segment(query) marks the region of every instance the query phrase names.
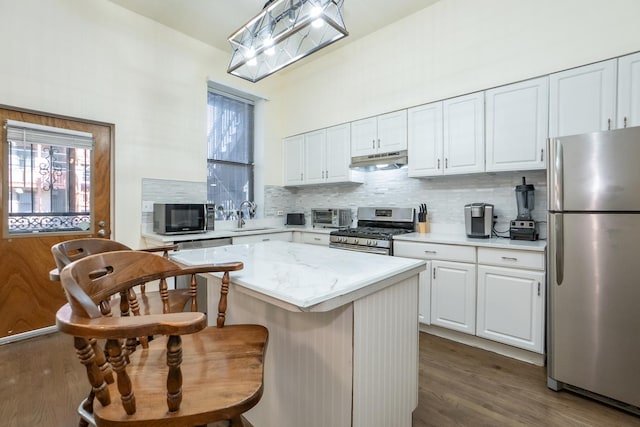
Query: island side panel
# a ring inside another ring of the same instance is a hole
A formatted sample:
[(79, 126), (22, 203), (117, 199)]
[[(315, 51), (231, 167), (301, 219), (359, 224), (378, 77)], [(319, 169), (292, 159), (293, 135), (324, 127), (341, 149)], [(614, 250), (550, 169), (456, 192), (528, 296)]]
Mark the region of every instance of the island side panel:
[[(293, 312), (268, 303), (234, 290), (233, 282), (230, 287), (226, 324), (257, 323), (266, 326), (270, 332), (265, 361), (265, 386), (262, 398), (258, 405), (243, 415), (254, 427), (304, 426), (308, 427), (351, 426), (353, 358), (353, 305), (349, 304), (328, 312)], [(210, 325), (215, 325), (219, 292), (219, 279), (208, 275), (208, 320)]]
[(418, 274), (354, 302), (354, 378), (353, 427), (412, 427), (412, 414), (417, 406), (418, 388)]

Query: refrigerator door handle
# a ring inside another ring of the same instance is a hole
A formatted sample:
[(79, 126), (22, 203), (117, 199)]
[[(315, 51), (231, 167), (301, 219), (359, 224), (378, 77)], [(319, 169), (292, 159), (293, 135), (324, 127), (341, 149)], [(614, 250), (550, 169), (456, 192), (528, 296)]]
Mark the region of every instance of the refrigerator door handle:
[(563, 171), (563, 152), (562, 143), (557, 140), (550, 140), (550, 149), (549, 153), (550, 159), (554, 162), (550, 170), (551, 171), (549, 185), (551, 186), (549, 194), (551, 195), (549, 202), (549, 210), (562, 211), (564, 198), (563, 191), (564, 182)]
[(564, 238), (563, 215), (558, 215), (555, 219), (555, 261), (556, 283), (559, 287), (562, 284), (564, 276)]

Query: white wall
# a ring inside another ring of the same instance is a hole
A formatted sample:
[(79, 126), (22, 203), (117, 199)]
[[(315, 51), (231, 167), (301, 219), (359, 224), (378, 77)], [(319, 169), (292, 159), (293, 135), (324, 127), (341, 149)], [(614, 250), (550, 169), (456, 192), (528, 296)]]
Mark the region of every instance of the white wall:
[(0, 0), (2, 53), (0, 57), (0, 104), (116, 124), (115, 147), (115, 226), (113, 237), (131, 246), (140, 245), (140, 193), (142, 177), (194, 181), (205, 180), (206, 80), (210, 79), (266, 97), (261, 141), (264, 145), (264, 184), (273, 186), (282, 184), (281, 137), (440, 99), (640, 50), (640, 0), (445, 0), (329, 54), (306, 58), (305, 62), (252, 85), (226, 74), (229, 55), (104, 0)]
[(353, 43), (294, 70), (282, 72), (287, 84), (283, 89), (285, 100), (281, 116), (288, 117), (281, 132), (286, 136), (509, 83), (640, 50), (640, 1), (634, 0), (441, 0), (435, 4)]
[[(256, 91), (269, 97), (269, 82), (258, 86), (248, 84), (226, 74), (229, 55), (120, 7), (106, 0), (0, 0), (0, 37), (3, 47), (0, 57), (0, 104), (115, 124), (115, 226), (112, 237), (134, 247), (140, 246), (141, 178), (157, 178), (192, 181), (206, 181), (206, 90), (208, 78), (249, 91)], [(280, 134), (269, 124), (260, 135), (279, 145)], [(273, 118), (276, 102), (268, 102), (264, 109), (266, 118)]]

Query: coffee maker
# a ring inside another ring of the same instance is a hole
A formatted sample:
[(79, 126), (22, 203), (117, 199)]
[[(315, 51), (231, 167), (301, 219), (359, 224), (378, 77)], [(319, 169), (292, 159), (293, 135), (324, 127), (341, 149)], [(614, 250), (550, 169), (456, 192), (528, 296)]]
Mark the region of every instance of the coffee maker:
[(464, 206), (466, 235), (469, 237), (474, 238), (490, 238), (491, 236), (493, 223), (493, 205), (486, 203), (471, 203)]
[(531, 211), (533, 211), (535, 206), (534, 201), (534, 186), (526, 183), (526, 178), (522, 176), (522, 184), (515, 187), (517, 207), (517, 218), (511, 221), (510, 230), (510, 239), (517, 240), (538, 240), (537, 226), (531, 215)]

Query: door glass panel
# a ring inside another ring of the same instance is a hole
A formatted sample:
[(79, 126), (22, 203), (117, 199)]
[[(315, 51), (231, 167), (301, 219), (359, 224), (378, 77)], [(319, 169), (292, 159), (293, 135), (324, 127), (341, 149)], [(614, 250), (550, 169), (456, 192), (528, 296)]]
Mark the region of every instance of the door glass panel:
[(8, 230), (9, 235), (33, 233), (62, 232), (81, 232), (91, 230), (91, 147), (86, 144), (73, 144), (73, 138), (60, 138), (52, 133), (50, 139), (51, 143), (46, 142), (46, 132), (40, 132), (37, 139), (29, 138), (27, 131), (21, 139), (20, 132), (8, 132), (7, 140), (8, 200), (7, 212)]

